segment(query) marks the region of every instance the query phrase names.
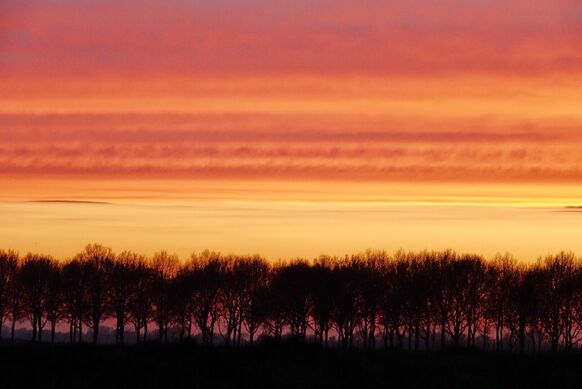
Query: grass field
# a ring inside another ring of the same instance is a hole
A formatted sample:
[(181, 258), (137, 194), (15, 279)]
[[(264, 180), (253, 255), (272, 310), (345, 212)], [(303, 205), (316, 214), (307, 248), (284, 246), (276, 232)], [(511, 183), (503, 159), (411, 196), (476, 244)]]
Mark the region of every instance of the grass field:
[(582, 353), (523, 355), (491, 352), (454, 350), (440, 352), (366, 351), (355, 349), (327, 349), (314, 345), (287, 342), (283, 343), (264, 343), (252, 347), (234, 348), (200, 346), (194, 343), (152, 344), (127, 346), (53, 345), (35, 345), (31, 344), (7, 345), (0, 347), (0, 388), (248, 388), (402, 388), (428, 387), (433, 388), (480, 387), (484, 388), (549, 387), (579, 387), (582, 383)]

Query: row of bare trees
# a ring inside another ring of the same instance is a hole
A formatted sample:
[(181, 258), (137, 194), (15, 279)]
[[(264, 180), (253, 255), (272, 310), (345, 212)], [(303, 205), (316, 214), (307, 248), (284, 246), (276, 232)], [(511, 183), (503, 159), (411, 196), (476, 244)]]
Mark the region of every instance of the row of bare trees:
[(576, 348), (582, 339), (582, 262), (570, 252), (541, 258), (534, 264), (517, 263), (510, 255), (499, 255), (489, 262), (476, 255), (460, 255), (453, 251), (387, 254), (376, 250), (340, 258), (323, 256), (313, 261), (300, 260), (271, 264), (258, 256), (227, 256), (207, 251), (184, 262), (162, 250), (151, 258), (125, 251), (116, 255), (108, 248), (93, 243), (69, 261), (59, 262), (45, 255), (29, 254), (21, 258), (15, 251), (0, 251), (0, 338), (8, 330), (13, 341), (17, 323), (25, 323), (31, 329), (33, 341), (41, 341), (44, 332), (54, 343), (56, 331), (67, 332), (71, 343), (82, 342), (85, 334), (94, 343), (99, 342), (99, 329), (106, 324), (114, 328), (117, 343), (126, 343), (126, 328), (134, 333), (135, 341), (199, 338), (204, 343), (220, 342), (229, 345), (252, 343), (260, 336), (269, 336), (277, 340), (287, 336), (328, 344), (367, 347), (397, 347), (416, 350), (466, 346), (531, 352)]

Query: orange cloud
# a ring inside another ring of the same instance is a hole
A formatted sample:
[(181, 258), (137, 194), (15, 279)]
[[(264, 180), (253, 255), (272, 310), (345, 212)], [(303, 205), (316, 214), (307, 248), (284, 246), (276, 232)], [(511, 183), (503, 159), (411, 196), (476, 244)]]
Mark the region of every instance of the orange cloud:
[(581, 121), (577, 119), (548, 120), (464, 118), (402, 117), (379, 118), (375, 116), (284, 115), (236, 114), (228, 115), (110, 114), (44, 115), (15, 114), (0, 116), (0, 125), (7, 129), (0, 136), (0, 175), (88, 175), (101, 178), (118, 176), (171, 178), (308, 179), (395, 181), (414, 181), (484, 182), (503, 181), (546, 182), (579, 181), (582, 177), (582, 157), (579, 152), (582, 136), (578, 129)]

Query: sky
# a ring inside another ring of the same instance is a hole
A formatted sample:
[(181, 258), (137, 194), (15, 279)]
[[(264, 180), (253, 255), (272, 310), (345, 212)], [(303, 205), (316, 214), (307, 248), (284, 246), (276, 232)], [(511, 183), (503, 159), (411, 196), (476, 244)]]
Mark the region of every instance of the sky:
[(412, 250), (454, 248), (488, 255), (509, 250), (525, 261), (560, 249), (582, 252), (582, 240), (577, 238), (582, 222), (582, 132), (582, 3), (574, 0), (491, 0), (327, 1), (287, 0), (143, 1), (3, 0), (0, 4), (0, 247), (40, 251), (65, 259), (92, 241), (149, 254), (164, 248), (184, 256), (206, 248), (243, 254), (257, 252), (272, 258), (352, 253), (370, 248)]

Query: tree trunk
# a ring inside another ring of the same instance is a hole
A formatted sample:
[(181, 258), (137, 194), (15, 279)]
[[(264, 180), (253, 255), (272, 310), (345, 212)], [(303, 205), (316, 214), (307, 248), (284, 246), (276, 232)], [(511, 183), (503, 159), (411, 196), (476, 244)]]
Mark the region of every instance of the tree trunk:
[(41, 324), (42, 318), (39, 314), (38, 321), (38, 325), (37, 323), (38, 331), (38, 341), (41, 342), (42, 340), (42, 329)]
[(123, 319), (121, 319), (120, 328), (120, 343), (123, 344), (125, 343), (125, 339), (124, 334), (125, 336), (125, 323)]
[(33, 316), (32, 325), (33, 323), (32, 336), (32, 341), (35, 342), (36, 342), (37, 338), (37, 316), (35, 313)]
[(522, 355), (525, 351), (526, 334), (525, 331), (525, 322), (524, 320), (520, 320), (519, 331), (519, 351)]
[(444, 349), (446, 346), (446, 336), (445, 332), (446, 322), (443, 320), (441, 320), (441, 349)]
[(97, 344), (99, 335), (99, 325), (100, 321), (98, 317), (94, 317), (93, 322), (93, 337), (92, 342), (93, 344)]
[(51, 323), (51, 344), (54, 344), (55, 338), (55, 332), (56, 324), (56, 320), (52, 320)]
[(239, 320), (238, 325), (237, 346), (239, 346), (241, 345), (242, 335), (241, 336), (242, 330), (242, 316)]
[(11, 342), (14, 343), (15, 337), (15, 330), (16, 320), (16, 316), (13, 312), (12, 320), (11, 331)]

